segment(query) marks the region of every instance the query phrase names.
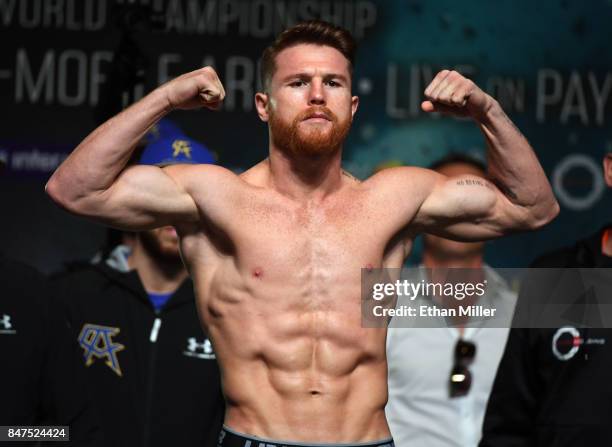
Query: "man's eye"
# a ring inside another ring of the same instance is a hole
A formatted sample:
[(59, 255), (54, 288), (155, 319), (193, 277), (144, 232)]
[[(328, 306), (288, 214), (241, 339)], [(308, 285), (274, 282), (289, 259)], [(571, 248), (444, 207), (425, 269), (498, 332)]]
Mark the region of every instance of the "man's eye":
[(337, 87), (341, 85), (337, 82), (333, 80), (329, 80), (328, 82), (327, 80), (327, 84), (332, 87)]
[(301, 80), (297, 80), (290, 83), (290, 86), (295, 87), (300, 87), (306, 84), (305, 83), (305, 82)]

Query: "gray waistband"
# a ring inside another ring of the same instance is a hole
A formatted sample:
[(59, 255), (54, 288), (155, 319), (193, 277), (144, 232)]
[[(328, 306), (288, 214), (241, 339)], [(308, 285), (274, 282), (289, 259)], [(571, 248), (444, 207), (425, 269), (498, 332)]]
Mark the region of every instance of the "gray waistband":
[(382, 446), (386, 444), (393, 445), (393, 439), (389, 438), (378, 441), (374, 441), (351, 443), (322, 443), (300, 442), (296, 442), (280, 440), (267, 439), (239, 432), (230, 428), (223, 424), (223, 430), (224, 430), (237, 436), (263, 443), (278, 444), (300, 447), (308, 447), (312, 446), (321, 447), (367, 447)]

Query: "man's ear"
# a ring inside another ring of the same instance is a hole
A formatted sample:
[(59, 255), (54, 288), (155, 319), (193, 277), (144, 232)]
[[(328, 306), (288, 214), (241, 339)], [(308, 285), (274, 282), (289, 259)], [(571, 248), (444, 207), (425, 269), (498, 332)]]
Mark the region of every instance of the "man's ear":
[(359, 103), (359, 97), (357, 96), (352, 96), (351, 101), (351, 118), (354, 118), (354, 116), (357, 111)]
[(268, 122), (269, 118), (269, 94), (261, 92), (257, 92), (255, 95), (255, 104), (259, 118), (264, 122)]
[(612, 153), (608, 153), (604, 158), (603, 162), (604, 174), (604, 178), (606, 183), (608, 187), (612, 187)]

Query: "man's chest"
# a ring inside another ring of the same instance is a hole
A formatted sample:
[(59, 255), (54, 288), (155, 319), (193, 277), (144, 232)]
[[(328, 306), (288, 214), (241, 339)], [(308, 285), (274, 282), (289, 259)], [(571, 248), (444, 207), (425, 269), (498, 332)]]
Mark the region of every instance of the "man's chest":
[(339, 266), (349, 266), (357, 268), (380, 264), (385, 247), (390, 235), (387, 226), (384, 222), (379, 222), (370, 211), (363, 207), (347, 205), (327, 208), (257, 210), (248, 214), (234, 236), (237, 259), (256, 264), (267, 265), (283, 271), (282, 267), (304, 269), (304, 273), (308, 272), (324, 276), (325, 272), (342, 270)]
[(250, 276), (260, 281), (274, 278), (287, 280), (340, 281), (349, 277), (358, 282), (361, 269), (388, 266), (386, 260), (391, 252), (398, 267), (403, 260), (402, 254), (395, 248), (402, 246), (403, 240), (398, 234), (401, 228), (384, 212), (384, 208), (373, 206), (371, 201), (361, 195), (355, 194), (317, 204), (296, 205), (286, 201), (255, 196), (236, 210), (231, 219), (220, 223), (217, 227), (222, 231), (202, 231), (197, 238), (201, 242), (196, 244), (189, 243), (188, 239), (183, 239), (183, 251), (189, 258), (199, 260), (198, 264), (214, 266), (218, 257), (222, 262), (231, 261), (227, 269), (236, 267), (240, 276)]

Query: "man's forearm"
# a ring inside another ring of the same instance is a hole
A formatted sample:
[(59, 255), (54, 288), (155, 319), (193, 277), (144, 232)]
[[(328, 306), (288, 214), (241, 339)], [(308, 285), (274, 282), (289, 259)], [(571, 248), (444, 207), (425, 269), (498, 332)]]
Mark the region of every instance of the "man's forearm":
[(127, 164), (135, 147), (149, 129), (171, 109), (168, 100), (162, 89), (157, 89), (136, 103), (101, 125), (85, 138), (55, 172), (47, 184), (47, 191), (57, 200), (61, 202), (76, 200), (93, 193), (104, 191), (110, 187)]
[(526, 139), (505, 113), (496, 101), (492, 97), (490, 106), (478, 121), (487, 143), (488, 174), (490, 179), (509, 200), (514, 204), (528, 209), (532, 218), (536, 221), (548, 221), (558, 213), (558, 206), (547, 178), (532, 148)]

